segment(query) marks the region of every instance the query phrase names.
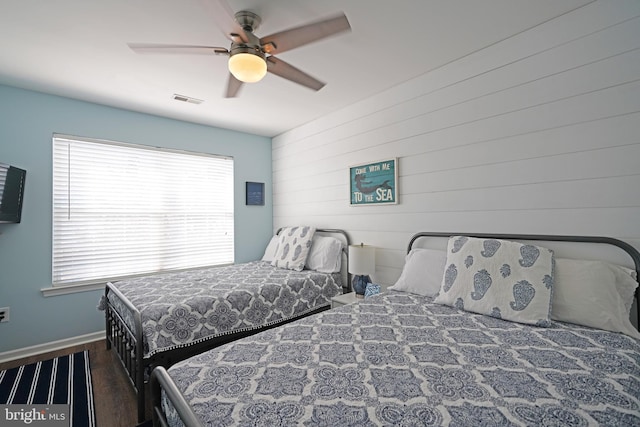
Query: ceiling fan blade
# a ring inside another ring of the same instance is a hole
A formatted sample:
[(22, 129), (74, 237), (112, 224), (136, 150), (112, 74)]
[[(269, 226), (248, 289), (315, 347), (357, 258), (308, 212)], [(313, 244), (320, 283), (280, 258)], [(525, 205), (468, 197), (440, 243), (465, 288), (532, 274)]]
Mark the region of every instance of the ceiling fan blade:
[(222, 47), (209, 46), (189, 45), (152, 44), (134, 43), (129, 43), (128, 46), (135, 52), (141, 54), (202, 54), (206, 55), (217, 54), (229, 54), (229, 52), (226, 48)]
[(300, 70), (287, 63), (272, 56), (271, 56), (266, 59), (267, 65), (267, 71), (286, 79), (294, 82), (314, 90), (318, 90), (325, 86), (325, 83), (320, 81)]
[[(201, 3), (207, 11), (218, 27), (228, 39), (235, 41), (234, 39), (238, 37), (245, 43), (250, 42), (243, 28), (235, 21), (235, 14), (228, 3), (224, 0), (200, 0)], [(232, 34), (238, 36), (233, 38)]]
[(322, 39), (341, 32), (350, 30), (351, 28), (348, 20), (343, 13), (334, 17), (287, 30), (260, 38), (260, 42), (266, 52), (270, 54), (278, 54), (309, 43)]
[(243, 83), (243, 82), (237, 79), (230, 73), (229, 74), (227, 86), (227, 90), (225, 94), (225, 98), (229, 98), (236, 97), (238, 92), (241, 87)]

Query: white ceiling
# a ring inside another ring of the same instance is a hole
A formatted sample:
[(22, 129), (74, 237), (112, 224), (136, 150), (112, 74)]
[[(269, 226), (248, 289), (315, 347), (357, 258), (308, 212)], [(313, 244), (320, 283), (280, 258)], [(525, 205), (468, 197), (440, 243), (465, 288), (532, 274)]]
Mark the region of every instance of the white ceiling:
[[(0, 83), (172, 118), (267, 136), (274, 136), (370, 96), (591, 2), (585, 0), (227, 0), (233, 10), (251, 10), (262, 17), (262, 25), (255, 32), (260, 37), (344, 11), (351, 23), (352, 31), (283, 53), (280, 58), (328, 84), (317, 93), (269, 73), (260, 83), (244, 85), (237, 98), (223, 98), (227, 79), (226, 57), (193, 55), (139, 55), (128, 49), (127, 42), (205, 45), (230, 47), (229, 43), (200, 2), (213, 0), (2, 0), (0, 19)], [(205, 100), (201, 105), (195, 105), (173, 100), (173, 93)]]

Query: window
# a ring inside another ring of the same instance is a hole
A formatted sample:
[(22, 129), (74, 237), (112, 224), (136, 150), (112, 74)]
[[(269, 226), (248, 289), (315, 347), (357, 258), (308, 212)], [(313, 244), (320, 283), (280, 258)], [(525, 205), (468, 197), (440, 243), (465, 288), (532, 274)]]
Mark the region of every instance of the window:
[(53, 286), (104, 282), (118, 278), (146, 273), (234, 263), (234, 221), (233, 158), (168, 150), (149, 147), (77, 138), (55, 134), (53, 140)]

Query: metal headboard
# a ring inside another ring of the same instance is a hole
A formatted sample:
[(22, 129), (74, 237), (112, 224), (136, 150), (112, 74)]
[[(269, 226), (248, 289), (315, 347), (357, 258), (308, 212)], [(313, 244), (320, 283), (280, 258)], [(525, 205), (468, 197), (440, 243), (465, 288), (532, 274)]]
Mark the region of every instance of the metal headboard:
[[(454, 233), (450, 232), (418, 232), (411, 239), (408, 246), (407, 253), (411, 250), (416, 240), (422, 237), (439, 237), (464, 236), (480, 238), (490, 238), (508, 240), (524, 240), (547, 241), (570, 242), (607, 244), (619, 247), (623, 250), (630, 256), (634, 263), (637, 276), (636, 277), (640, 278), (640, 252), (631, 245), (621, 240), (609, 237), (597, 236), (578, 236), (556, 235), (518, 234), (498, 234), (458, 232)], [(635, 294), (636, 300), (636, 317), (638, 328), (640, 328), (640, 285), (636, 290)]]
[[(340, 229), (327, 229), (317, 228), (315, 232), (319, 232), (333, 234), (341, 234), (344, 238), (346, 242), (346, 246), (342, 250), (344, 256), (346, 260), (345, 269), (347, 277), (347, 283), (343, 285), (343, 292), (347, 293), (352, 291), (351, 286), (351, 275), (349, 272), (349, 265), (348, 248), (350, 244), (350, 239), (348, 234), (344, 230)], [(282, 231), (283, 227), (279, 227), (275, 234), (279, 234)]]

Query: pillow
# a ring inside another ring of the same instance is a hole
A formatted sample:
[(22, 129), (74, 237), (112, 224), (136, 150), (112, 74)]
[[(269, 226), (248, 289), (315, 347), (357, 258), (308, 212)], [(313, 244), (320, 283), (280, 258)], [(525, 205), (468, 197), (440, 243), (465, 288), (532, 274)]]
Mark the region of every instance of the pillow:
[(314, 235), (311, 248), (306, 261), (306, 268), (320, 272), (327, 273), (333, 273), (340, 272), (341, 268), (342, 249), (343, 245), (341, 241), (335, 238), (326, 236)]
[(277, 267), (299, 271), (303, 270), (312, 243), (312, 239), (316, 228), (305, 226), (300, 227), (287, 227), (282, 229), (279, 235), (278, 246), (273, 260), (272, 265)]
[(262, 258), (262, 261), (271, 262), (272, 262), (275, 256), (278, 247), (279, 237), (278, 235), (274, 235), (271, 239), (268, 245), (265, 250), (265, 252)]
[(578, 260), (558, 258), (556, 262), (552, 311), (552, 319), (625, 334), (640, 339), (640, 333), (634, 328), (629, 319), (631, 303), (633, 302), (633, 294), (638, 284), (627, 269), (602, 261)]
[[(631, 269), (613, 264), (609, 264), (609, 267), (613, 270), (616, 277), (616, 287), (624, 302), (627, 313), (630, 314), (631, 308), (633, 304), (635, 295), (635, 291), (638, 286), (638, 280), (636, 271)], [(630, 276), (631, 280), (628, 280)]]
[(440, 292), (434, 302), (454, 306), (461, 309), (516, 322), (541, 326), (550, 326), (551, 299), (553, 283), (553, 252), (546, 248), (497, 239), (482, 239), (460, 236), (452, 236), (448, 243), (446, 265)]
[(426, 296), (433, 296), (437, 295), (440, 289), (447, 256), (445, 251), (439, 250), (418, 248), (414, 248), (405, 256), (405, 264), (400, 277), (395, 284), (387, 289), (406, 292)]

